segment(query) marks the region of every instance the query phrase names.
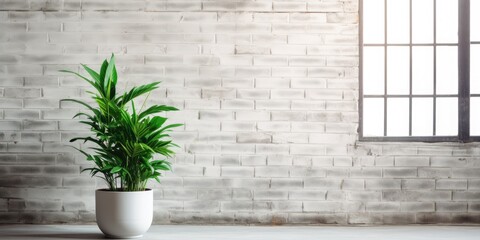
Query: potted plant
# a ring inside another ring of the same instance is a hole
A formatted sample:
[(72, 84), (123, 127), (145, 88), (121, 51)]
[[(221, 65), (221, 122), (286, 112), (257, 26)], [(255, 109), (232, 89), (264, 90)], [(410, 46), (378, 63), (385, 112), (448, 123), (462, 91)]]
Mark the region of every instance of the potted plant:
[[(147, 182), (152, 179), (160, 182), (161, 171), (170, 170), (172, 166), (168, 160), (174, 153), (171, 148), (178, 145), (172, 143), (168, 131), (183, 124), (174, 124), (166, 125), (167, 118), (158, 115), (163, 112), (179, 110), (174, 107), (163, 105), (154, 105), (144, 109), (146, 101), (153, 90), (158, 88), (158, 82), (137, 86), (121, 94), (116, 91), (117, 75), (113, 54), (110, 61), (104, 60), (99, 73), (82, 64), (90, 79), (75, 72), (63, 70), (62, 72), (71, 73), (88, 82), (95, 89), (88, 92), (96, 104), (90, 104), (74, 99), (65, 99), (61, 101), (71, 101), (84, 106), (88, 111), (78, 113), (74, 117), (81, 117), (81, 123), (88, 125), (91, 131), (91, 136), (72, 138), (70, 142), (80, 141), (94, 143), (89, 151), (75, 148), (84, 155), (95, 165), (81, 171), (89, 171), (92, 176), (97, 176), (104, 179), (109, 188), (96, 190), (96, 217), (99, 228), (106, 236), (114, 238), (132, 238), (141, 237), (149, 228), (152, 222), (153, 210), (153, 190), (146, 187)], [(141, 108), (138, 111), (133, 100), (147, 94)], [(162, 159), (154, 159), (158, 156)]]

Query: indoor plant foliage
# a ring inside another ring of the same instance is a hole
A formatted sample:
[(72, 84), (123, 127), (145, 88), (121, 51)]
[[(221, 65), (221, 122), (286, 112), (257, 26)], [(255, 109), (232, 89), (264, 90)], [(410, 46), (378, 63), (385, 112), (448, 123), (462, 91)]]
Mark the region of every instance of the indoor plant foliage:
[[(82, 171), (90, 171), (91, 175), (100, 177), (106, 181), (109, 189), (99, 189), (95, 191), (96, 218), (99, 229), (109, 237), (116, 238), (132, 238), (141, 237), (149, 228), (153, 219), (153, 189), (146, 189), (147, 180), (154, 179), (160, 182), (161, 170), (170, 170), (170, 164), (168, 160), (174, 153), (171, 148), (178, 145), (172, 143), (168, 131), (183, 124), (165, 124), (168, 118), (157, 115), (163, 112), (179, 110), (173, 107), (164, 105), (154, 105), (147, 108), (145, 104), (151, 92), (158, 88), (158, 82), (133, 87), (129, 90), (119, 94), (116, 89), (117, 83), (117, 74), (113, 54), (110, 61), (104, 60), (99, 73), (82, 64), (91, 79), (71, 71), (62, 71), (74, 74), (87, 82), (92, 86), (94, 90), (88, 92), (96, 104), (91, 105), (76, 99), (66, 99), (62, 101), (70, 101), (83, 105), (88, 111), (78, 113), (74, 117), (81, 117), (81, 123), (88, 125), (92, 133), (91, 136), (73, 138), (70, 142), (79, 141), (94, 143), (89, 152), (78, 148), (75, 148), (87, 157), (86, 159), (95, 163), (93, 167), (86, 168)], [(134, 100), (140, 96), (146, 96), (139, 110), (135, 105)], [(159, 155), (163, 159), (154, 159)]]
[[(168, 131), (172, 128), (181, 126), (181, 124), (164, 125), (167, 118), (155, 115), (162, 112), (179, 110), (174, 107), (162, 105), (154, 105), (143, 110), (149, 94), (158, 87), (159, 82), (142, 85), (134, 87), (122, 94), (118, 94), (116, 89), (117, 81), (117, 73), (113, 54), (110, 61), (104, 60), (99, 73), (82, 64), (91, 79), (74, 72), (62, 70), (76, 75), (89, 83), (96, 91), (87, 91), (98, 105), (93, 107), (83, 101), (72, 99), (66, 99), (62, 101), (71, 101), (85, 106), (90, 112), (80, 112), (73, 117), (85, 116), (81, 123), (90, 126), (93, 136), (72, 138), (70, 142), (79, 140), (93, 143), (97, 146), (91, 148), (95, 153), (90, 154), (80, 149), (76, 149), (86, 156), (87, 160), (94, 162), (95, 166), (82, 171), (90, 171), (92, 177), (100, 173), (104, 176), (98, 176), (105, 180), (110, 190), (115, 191), (144, 191), (149, 178), (159, 180), (160, 170), (170, 170), (170, 164), (167, 159), (174, 154), (171, 148), (178, 145), (172, 143)], [(141, 108), (138, 112), (133, 99), (148, 93)], [(154, 160), (154, 155), (161, 155), (166, 159)]]

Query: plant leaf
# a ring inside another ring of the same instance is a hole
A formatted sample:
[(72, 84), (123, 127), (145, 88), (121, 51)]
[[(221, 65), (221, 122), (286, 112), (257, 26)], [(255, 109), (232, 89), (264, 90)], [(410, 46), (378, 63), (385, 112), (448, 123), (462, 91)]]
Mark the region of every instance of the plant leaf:
[(118, 166), (113, 167), (110, 171), (110, 173), (117, 173), (121, 171), (122, 169), (122, 167)]

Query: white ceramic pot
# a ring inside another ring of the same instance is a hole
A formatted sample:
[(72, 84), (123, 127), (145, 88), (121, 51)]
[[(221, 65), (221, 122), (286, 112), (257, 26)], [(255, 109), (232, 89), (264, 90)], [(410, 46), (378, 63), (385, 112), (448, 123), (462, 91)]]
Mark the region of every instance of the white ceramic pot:
[(145, 232), (147, 232), (152, 223), (153, 213), (153, 189), (147, 189), (144, 191), (126, 192), (116, 191), (109, 191), (105, 189), (100, 189), (96, 191), (96, 218), (98, 226), (105, 235), (110, 238), (137, 238), (142, 237)]

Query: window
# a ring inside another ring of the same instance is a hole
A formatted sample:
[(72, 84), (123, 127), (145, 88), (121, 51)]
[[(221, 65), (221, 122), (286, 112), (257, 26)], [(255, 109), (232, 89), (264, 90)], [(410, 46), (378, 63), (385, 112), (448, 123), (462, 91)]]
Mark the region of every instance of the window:
[(471, 23), (480, 23), (480, 1), (460, 0), (360, 0), (360, 7), (360, 122), (360, 139), (370, 141), (471, 141), (480, 140), (480, 26), (470, 28)]

